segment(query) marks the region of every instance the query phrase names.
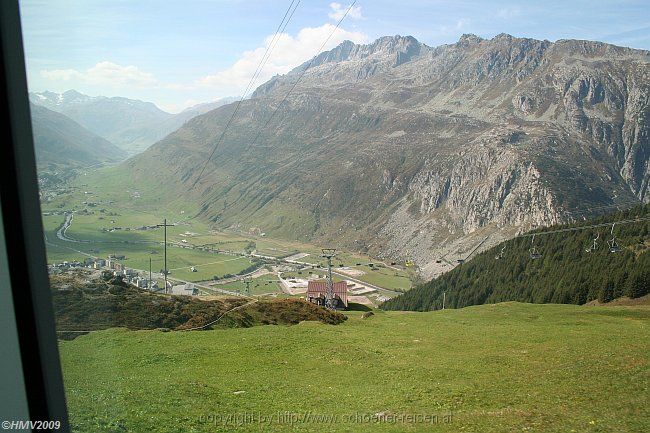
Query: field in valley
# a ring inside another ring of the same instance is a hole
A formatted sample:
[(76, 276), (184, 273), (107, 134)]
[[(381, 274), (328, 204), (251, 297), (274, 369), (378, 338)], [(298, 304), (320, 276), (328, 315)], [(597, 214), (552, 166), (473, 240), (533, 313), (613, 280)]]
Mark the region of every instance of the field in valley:
[[(293, 431), (447, 431), (642, 432), (650, 428), (650, 413), (647, 407), (650, 351), (650, 307), (598, 307), (507, 303), (425, 313), (379, 312), (364, 320), (358, 312), (348, 312), (349, 320), (336, 326), (306, 322), (293, 326), (273, 326), (193, 332), (128, 331), (117, 329), (95, 332), (60, 344), (69, 410), (75, 432), (174, 432), (287, 431), (293, 422)], [(375, 422), (372, 417), (437, 415), (439, 423)], [(361, 422), (344, 424), (343, 417)], [(261, 415), (267, 424), (258, 425)]]
[[(151, 260), (153, 273), (163, 269), (163, 229), (151, 227), (163, 222), (164, 217), (172, 226), (168, 228), (168, 267), (171, 271), (171, 277), (186, 281), (198, 282), (242, 273), (255, 265), (249, 253), (254, 253), (261, 260), (282, 260), (299, 254), (298, 267), (325, 265), (325, 261), (320, 257), (321, 249), (314, 245), (293, 241), (269, 238), (258, 233), (217, 230), (205, 222), (193, 217), (197, 209), (184, 208), (178, 198), (169, 199), (169, 206), (162, 206), (153, 186), (137, 185), (128, 179), (111, 178), (112, 168), (105, 168), (96, 173), (81, 176), (56, 193), (50, 193), (42, 204), (43, 222), (47, 243), (48, 263), (78, 260), (91, 256), (105, 258), (110, 254), (125, 255), (126, 259), (119, 261), (126, 266), (147, 271)], [(334, 264), (337, 268), (343, 266), (356, 270), (355, 279), (391, 290), (404, 291), (409, 289), (416, 275), (415, 270), (399, 265), (389, 268), (367, 256), (346, 251), (338, 251)], [(280, 285), (266, 277), (252, 284), (252, 294), (281, 293)], [(72, 242), (60, 239), (56, 234), (70, 211), (74, 213), (71, 225), (65, 232), (65, 237), (83, 242)], [(243, 291), (243, 283), (235, 282), (219, 288)]]

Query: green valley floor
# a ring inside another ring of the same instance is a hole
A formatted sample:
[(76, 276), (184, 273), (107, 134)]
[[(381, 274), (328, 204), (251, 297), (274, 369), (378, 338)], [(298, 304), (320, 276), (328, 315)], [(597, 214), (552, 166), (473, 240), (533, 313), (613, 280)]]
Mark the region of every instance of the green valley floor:
[(115, 329), (96, 332), (60, 344), (68, 404), (74, 432), (225, 432), (236, 431), (375, 432), (379, 431), (474, 432), (638, 432), (650, 430), (649, 388), (650, 332), (650, 308), (646, 306), (628, 307), (597, 307), (504, 303), (459, 309), (420, 313), (374, 311), (376, 315), (363, 319), (360, 312), (350, 312), (348, 321), (338, 326), (307, 322), (292, 326), (258, 326), (249, 328), (188, 332), (130, 331)]

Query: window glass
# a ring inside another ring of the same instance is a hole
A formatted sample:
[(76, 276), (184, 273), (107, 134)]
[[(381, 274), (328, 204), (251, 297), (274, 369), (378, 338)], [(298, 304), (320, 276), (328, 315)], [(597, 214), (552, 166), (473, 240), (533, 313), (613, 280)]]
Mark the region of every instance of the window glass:
[(68, 409), (73, 432), (345, 431), (648, 431), (647, 385), (650, 266), (649, 34), (647, 2), (420, 2), (185, 1), (181, 2), (59, 1), (22, 0), (21, 10), (44, 235)]

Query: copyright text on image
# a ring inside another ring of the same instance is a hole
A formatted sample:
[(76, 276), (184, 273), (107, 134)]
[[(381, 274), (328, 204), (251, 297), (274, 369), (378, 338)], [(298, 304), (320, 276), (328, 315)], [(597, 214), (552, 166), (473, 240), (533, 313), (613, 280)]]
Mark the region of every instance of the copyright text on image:
[(61, 427), (61, 421), (42, 421), (20, 420), (3, 420), (0, 424), (2, 430), (13, 431), (24, 431), (53, 430), (59, 430)]
[(223, 413), (208, 413), (198, 417), (198, 422), (211, 424), (218, 426), (238, 426), (254, 424), (267, 425), (279, 424), (284, 425), (313, 424), (403, 424), (447, 424), (452, 422), (453, 416), (451, 412), (440, 414), (398, 414), (376, 413), (372, 414), (355, 412), (343, 414), (321, 413), (311, 411), (301, 412), (280, 411), (273, 413), (251, 412)]

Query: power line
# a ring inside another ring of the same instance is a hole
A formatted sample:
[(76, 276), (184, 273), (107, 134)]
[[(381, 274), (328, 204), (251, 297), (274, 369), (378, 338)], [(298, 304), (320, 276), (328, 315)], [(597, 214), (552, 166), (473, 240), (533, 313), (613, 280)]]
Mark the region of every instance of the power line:
[(198, 326), (186, 329), (177, 330), (182, 332), (187, 331), (202, 330), (216, 323), (228, 314), (236, 310), (240, 309), (258, 302), (257, 298), (249, 302), (233, 308), (224, 312), (220, 315), (214, 320), (210, 322), (203, 325)]
[(321, 256), (327, 259), (328, 267), (327, 289), (326, 298), (326, 307), (329, 309), (335, 309), (335, 301), (333, 285), (332, 272), (332, 259), (336, 254), (336, 249), (330, 248), (323, 248)]
[(275, 116), (279, 109), (284, 103), (288, 97), (298, 84), (307, 71), (310, 69), (313, 63), (318, 56), (323, 50), (325, 46), (329, 41), (342, 22), (356, 3), (356, 0), (354, 0), (350, 5), (344, 14), (338, 22), (335, 27), (321, 46), (318, 51), (318, 54), (312, 58), (308, 64), (303, 70), (297, 79), (281, 101), (276, 107), (262, 128), (258, 129), (256, 136), (251, 145), (255, 145), (260, 136), (262, 132), (270, 123)]
[(629, 219), (612, 222), (596, 224), (586, 226), (572, 227), (561, 229), (531, 233), (528, 233), (516, 236), (512, 239), (520, 238), (536, 236), (552, 234), (560, 233), (583, 230), (604, 227), (610, 227), (618, 225), (622, 225), (641, 222), (646, 221), (650, 221), (650, 216), (645, 218)]
[(165, 217), (163, 224), (158, 224), (153, 227), (164, 227), (164, 283), (165, 285), (164, 290), (166, 294), (168, 289), (167, 287), (168, 281), (167, 277), (169, 273), (167, 266), (167, 227), (172, 227), (176, 224), (167, 224), (167, 221)]
[(637, 200), (627, 200), (618, 203), (606, 205), (590, 206), (572, 210), (568, 210), (561, 213), (570, 215), (579, 214), (583, 214), (594, 211), (599, 212), (614, 208), (620, 209), (632, 205), (637, 205), (642, 203)]
[[(302, 71), (298, 78), (273, 111), (270, 116), (262, 127), (258, 129), (254, 140), (245, 148), (250, 148), (256, 144), (263, 130), (265, 130), (273, 119), (280, 108), (282, 106), (289, 96), (299, 83), (303, 77), (310, 68), (315, 60), (322, 51), (342, 22), (356, 3), (356, 0), (354, 0), (350, 5), (343, 16), (341, 18), (320, 47), (316, 55), (311, 59), (307, 65)], [(192, 186), (192, 189), (198, 181), (206, 167), (208, 162), (212, 158), (215, 148), (206, 162), (199, 176)], [(234, 203), (230, 203), (226, 208), (230, 208)], [(238, 198), (235, 203), (240, 200)]]
[[(211, 160), (222, 141), (229, 127), (236, 115), (249, 90), (255, 81), (260, 75), (263, 68), (270, 57), (271, 52), (277, 42), (276, 37), (286, 29), (286, 27), (291, 19), (301, 0), (298, 1), (292, 11), (295, 0), (292, 0), (291, 3), (287, 9), (283, 18), (276, 31), (272, 40), (269, 44), (256, 70), (248, 84), (241, 98), (238, 102), (232, 114), (215, 145), (210, 155), (206, 160), (198, 176), (190, 189), (193, 189), (201, 178), (210, 160)], [(287, 16), (291, 10), (291, 13), (287, 20)]]

